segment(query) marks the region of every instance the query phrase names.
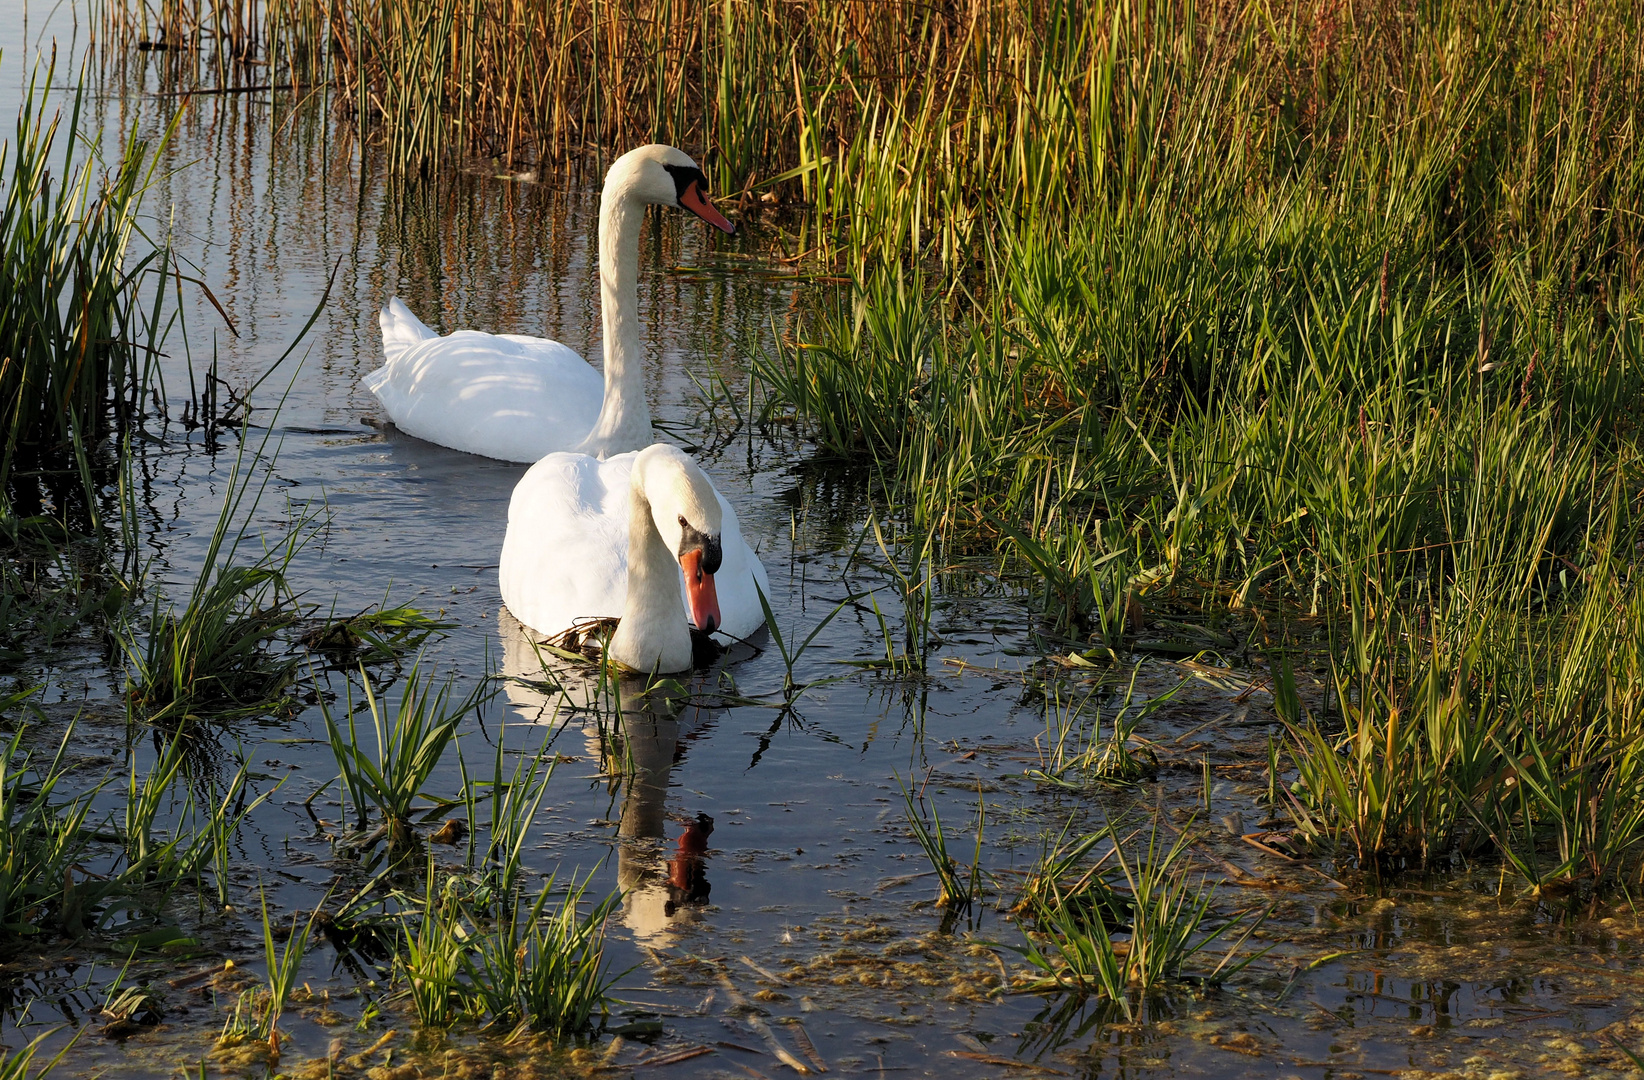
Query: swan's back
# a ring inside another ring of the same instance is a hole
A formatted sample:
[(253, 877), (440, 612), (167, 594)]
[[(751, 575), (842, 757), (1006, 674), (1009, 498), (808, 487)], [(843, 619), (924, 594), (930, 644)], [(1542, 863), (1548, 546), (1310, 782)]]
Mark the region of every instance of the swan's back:
[(530, 462), (580, 444), (597, 420), (603, 399), (603, 378), (570, 348), (546, 339), (463, 330), (437, 337), (395, 297), (382, 311), (381, 316), (386, 364), (365, 378), (365, 386), (379, 399), (395, 425), (411, 436), (459, 450), (508, 461)]

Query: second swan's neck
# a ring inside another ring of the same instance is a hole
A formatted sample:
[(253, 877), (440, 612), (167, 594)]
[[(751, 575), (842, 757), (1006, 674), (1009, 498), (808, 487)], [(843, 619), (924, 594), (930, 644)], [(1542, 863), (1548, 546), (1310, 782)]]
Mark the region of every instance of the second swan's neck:
[(604, 355), (604, 396), (600, 415), (579, 450), (600, 458), (643, 448), (653, 441), (650, 412), (646, 396), (640, 341), (637, 293), (638, 238), (645, 205), (631, 195), (625, 178), (609, 178), (602, 194), (599, 223), (599, 264)]
[(650, 503), (640, 484), (631, 488), (627, 594), (622, 616), (610, 645), (611, 658), (640, 672), (685, 670), (690, 665), (691, 644), (680, 586), (680, 567), (654, 525)]

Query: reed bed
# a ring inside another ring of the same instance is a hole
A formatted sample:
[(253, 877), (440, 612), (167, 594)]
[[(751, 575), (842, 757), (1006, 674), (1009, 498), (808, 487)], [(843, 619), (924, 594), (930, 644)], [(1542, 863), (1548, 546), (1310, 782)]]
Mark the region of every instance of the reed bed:
[(821, 233), (799, 238), (853, 260), (938, 257), (948, 267), (968, 266), (1001, 224), (1040, 221), (1068, 224), (1091, 209), (1133, 212), (1137, 200), (1199, 216), (1256, 191), (1280, 198), (1284, 182), (1301, 178), (1319, 208), (1364, 209), (1403, 250), (1440, 235), (1469, 252), (1525, 242), (1576, 261), (1637, 271), (1642, 174), (1636, 163), (1644, 58), (1637, 6), (1617, 0), (1450, 4), (1069, 3), (1064, 0), (974, 0), (935, 5), (889, 0), (642, 0), (638, 2), (506, 0), (269, 0), (244, 6), (215, 0), (164, 0), (153, 7), (110, 0), (99, 18), (106, 49), (158, 38), (194, 57), (254, 59), (273, 83), (327, 88), (334, 108), (384, 145), (392, 169), (416, 172), (474, 156), (540, 170), (657, 139), (689, 148), (704, 160), (720, 193), (762, 193), (816, 207)]
[[(167, 324), (163, 288), (170, 253), (162, 246), (135, 253), (139, 204), (154, 171), (154, 149), (133, 135), (118, 146), (120, 158), (106, 163), (84, 153), (90, 136), (83, 111), (87, 99), (83, 87), (62, 108), (50, 109), (45, 99), (56, 70), (45, 69), (29, 84), (13, 137), (0, 146), (0, 425), (0, 516), (9, 521), (50, 512), (90, 534), (101, 527), (97, 489), (107, 482), (108, 439), (138, 417), (155, 374), (154, 361)], [(145, 299), (139, 287), (153, 271), (153, 297)]]
[[(1644, 383), (1637, 218), (1640, 29), (1633, 9), (1522, 5), (1314, 10), (1289, 24), (1242, 28), (1211, 10), (1154, 9), (1147, 49), (1124, 52), (1135, 8), (1110, 13), (1111, 109), (1124, 110), (1075, 184), (1023, 209), (1004, 191), (966, 266), (863, 258), (838, 309), (755, 363), (764, 423), (795, 421), (824, 456), (866, 465), (909, 535), (940, 535), (947, 550), (996, 556), (1037, 594), (1047, 648), (1108, 662), (1167, 633), (1218, 653), (1271, 658), (1295, 768), (1285, 804), (1306, 837), (1367, 867), (1429, 866), (1494, 851), (1536, 888), (1605, 888), (1644, 876), (1644, 794), (1633, 759), (1644, 689), (1639, 666), (1640, 441), (1635, 413)], [(1260, 78), (1266, 48), (1284, 39), (1289, 84)], [(1038, 122), (1013, 129), (1026, 142), (1053, 130)], [(1305, 695), (1277, 678), (1294, 661)]]

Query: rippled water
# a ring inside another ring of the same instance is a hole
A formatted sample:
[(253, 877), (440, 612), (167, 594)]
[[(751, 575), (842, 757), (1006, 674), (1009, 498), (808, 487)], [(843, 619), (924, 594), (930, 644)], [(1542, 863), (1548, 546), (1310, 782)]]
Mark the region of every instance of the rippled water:
[[(657, 1050), (706, 1046), (713, 1052), (654, 1068), (671, 1076), (776, 1075), (781, 1066), (743, 1006), (762, 1009), (776, 1038), (802, 1056), (804, 1036), (832, 1071), (926, 1075), (1358, 1075), (1447, 1068), (1466, 1075), (1594, 1074), (1626, 1064), (1597, 1031), (1636, 1041), (1637, 967), (1638, 923), (1629, 913), (1588, 920), (1499, 896), (1491, 873), (1378, 892), (1260, 852), (1230, 833), (1195, 849), (1207, 874), (1261, 879), (1224, 892), (1221, 908), (1274, 905), (1270, 955), (1225, 991), (1184, 992), (1147, 1003), (1140, 1019), (997, 989), (1020, 933), (993, 905), (944, 928), (927, 862), (906, 828), (904, 786), (937, 810), (967, 857), (983, 807), (983, 865), (1007, 885), (1064, 826), (1157, 812), (1176, 826), (1200, 815), (1209, 758), (1211, 815), (1258, 823), (1271, 716), (1258, 672), (1146, 660), (1136, 687), (1144, 697), (1187, 684), (1141, 728), (1164, 764), (1159, 781), (1103, 793), (1052, 792), (1023, 775), (1040, 760), (1047, 709), (1090, 690), (1097, 674), (1044, 664), (1030, 639), (1026, 595), (978, 566), (957, 565), (939, 579), (935, 648), (927, 675), (899, 678), (838, 663), (883, 656), (879, 624), (866, 601), (847, 606), (800, 659), (795, 677), (820, 682), (790, 708), (689, 706), (628, 717), (631, 782), (609, 778), (597, 727), (574, 716), (557, 729), (558, 765), (529, 845), (532, 870), (592, 872), (594, 894), (625, 888), (611, 951), (628, 1004), (612, 1022), (660, 1019)], [(171, 335), (166, 394), (176, 416), (215, 355), (227, 387), (258, 387), (244, 445), (274, 461), (256, 532), (274, 544), (306, 514), (315, 532), (292, 566), (305, 600), (349, 614), (390, 597), (457, 624), (423, 662), (468, 684), (493, 671), (542, 675), (498, 597), (495, 569), (511, 487), (525, 470), (429, 446), (394, 432), (358, 380), (382, 361), (375, 312), (394, 293), (433, 326), (543, 334), (599, 356), (592, 176), (531, 183), (473, 172), (402, 191), (372, 173), (319, 107), (248, 93), (189, 101), (147, 209), (212, 293), (185, 284), (183, 329)], [(830, 297), (784, 262), (781, 224), (755, 220), (727, 239), (677, 215), (653, 215), (640, 245), (650, 396), (662, 436), (696, 450), (770, 570), (776, 619), (793, 642), (848, 596), (870, 589), (898, 635), (902, 617), (869, 522), (864, 475), (816, 460), (802, 439), (746, 425), (748, 358)], [(219, 751), (255, 762), (258, 791), (275, 791), (242, 835), (240, 878), (281, 910), (307, 909), (359, 877), (355, 861), (334, 851), (339, 812), (335, 776), (317, 708), (225, 731)], [(153, 586), (175, 597), (194, 580), (242, 441), (174, 424), (142, 449), (138, 497)], [(90, 1031), (69, 1054), (67, 1072), (166, 1077), (207, 1054), (232, 995), (166, 981), (206, 961), (160, 957), (135, 964), (125, 981), (153, 980), (166, 1002), (165, 1023), (121, 1042)], [(58, 1022), (90, 1023), (123, 959), (89, 942), (67, 960), (58, 949), (10, 965), (8, 1043)], [(124, 768), (126, 741), (117, 670), (94, 650), (69, 647), (11, 674), (50, 681), (53, 718), (77, 714), (85, 775)], [(367, 1050), (404, 1015), (357, 1022), (377, 992), (316, 944), (302, 977), (323, 1001), (295, 1009), (284, 1063)], [(467, 768), (488, 770), (498, 739), (512, 752), (536, 748), (561, 719), (542, 695), (514, 682), (461, 735)], [(156, 137), (180, 100), (140, 64), (125, 90), (98, 97), (98, 122)], [(206, 949), (260, 969), (260, 921), (193, 911), (179, 917)], [(785, 667), (766, 636), (697, 682), (700, 693), (727, 677), (748, 695), (779, 689)], [(21, 55), (44, 31), (9, 22), (0, 111), (15, 109)], [(653, 1051), (633, 1033), (608, 1062), (625, 1070)], [(317, 307), (320, 317), (295, 354), (273, 367)], [(455, 793), (461, 777), (451, 761), (431, 786)], [(716, 384), (738, 405), (703, 397)], [(1123, 694), (1123, 672), (1098, 695)], [(530, 1054), (491, 1047), (499, 1062)]]

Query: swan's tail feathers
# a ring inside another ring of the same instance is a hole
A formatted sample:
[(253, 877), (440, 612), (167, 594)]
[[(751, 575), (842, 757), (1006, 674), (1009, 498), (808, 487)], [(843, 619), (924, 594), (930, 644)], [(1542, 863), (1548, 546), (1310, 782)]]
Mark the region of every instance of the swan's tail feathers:
[(379, 317), (386, 361), (391, 363), (408, 348), (420, 342), (438, 336), (435, 332), (416, 318), (402, 300), (393, 296), (382, 310)]

